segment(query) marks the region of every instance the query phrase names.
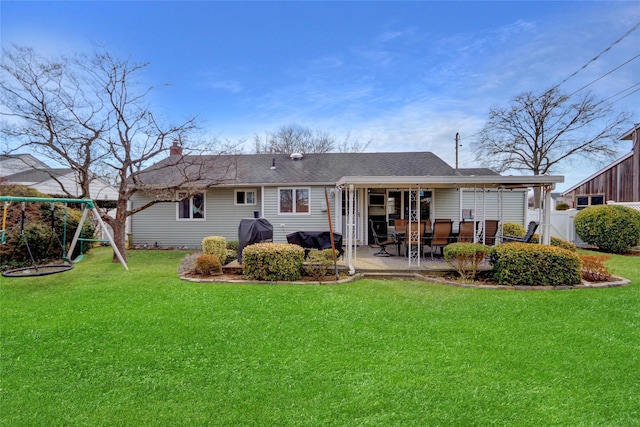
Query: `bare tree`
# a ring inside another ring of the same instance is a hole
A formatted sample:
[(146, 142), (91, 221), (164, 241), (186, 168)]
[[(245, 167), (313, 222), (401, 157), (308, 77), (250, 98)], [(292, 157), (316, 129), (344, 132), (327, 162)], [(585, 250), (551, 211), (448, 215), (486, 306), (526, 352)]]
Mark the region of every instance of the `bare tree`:
[[(176, 201), (176, 188), (189, 188), (191, 192), (216, 184), (221, 178), (220, 170), (232, 173), (232, 167), (222, 168), (218, 165), (216, 174), (210, 174), (211, 163), (204, 163), (184, 149), (183, 144), (196, 129), (195, 117), (174, 125), (162, 125), (146, 102), (154, 86), (142, 86), (137, 79), (148, 64), (138, 64), (117, 58), (104, 51), (68, 58), (47, 59), (38, 55), (30, 48), (15, 46), (10, 50), (4, 50), (3, 61), (0, 65), (0, 114), (5, 119), (1, 130), (9, 144), (6, 153), (17, 153), (23, 150), (45, 157), (74, 170), (78, 177), (81, 194), (75, 194), (72, 189), (61, 189), (69, 197), (88, 198), (91, 180), (100, 177), (108, 180), (117, 188), (118, 198), (114, 218), (103, 212), (102, 219), (113, 228), (114, 239), (121, 253), (125, 254), (125, 225), (128, 217), (156, 203)], [(161, 156), (166, 156), (173, 146), (174, 152), (163, 165), (171, 170), (173, 181), (162, 189), (149, 187), (140, 177), (143, 170)], [(136, 191), (144, 191), (154, 195), (153, 201), (144, 206), (128, 209), (128, 201)], [(211, 146), (201, 145), (200, 150), (212, 150)]]
[[(611, 105), (594, 99), (589, 93), (574, 101), (567, 95), (560, 93), (556, 87), (538, 95), (528, 92), (514, 98), (508, 108), (496, 107), (490, 110), (488, 120), (480, 134), (480, 142), (477, 148), (477, 158), (486, 165), (501, 171), (513, 170), (527, 172), (537, 175), (549, 174), (562, 162), (577, 156), (583, 156), (591, 160), (602, 161), (616, 154), (615, 146), (619, 143), (621, 127), (629, 117), (625, 114), (613, 114)], [(537, 193), (535, 206), (539, 206), (539, 197)]]
[(326, 132), (318, 130), (313, 131), (306, 127), (297, 125), (281, 126), (276, 132), (266, 132), (263, 137), (254, 135), (255, 152), (259, 154), (284, 153), (284, 154), (301, 153), (325, 153), (334, 151), (349, 152), (364, 151), (370, 142), (362, 144), (357, 141), (349, 141), (349, 136), (348, 134), (342, 142), (337, 142), (335, 137)]

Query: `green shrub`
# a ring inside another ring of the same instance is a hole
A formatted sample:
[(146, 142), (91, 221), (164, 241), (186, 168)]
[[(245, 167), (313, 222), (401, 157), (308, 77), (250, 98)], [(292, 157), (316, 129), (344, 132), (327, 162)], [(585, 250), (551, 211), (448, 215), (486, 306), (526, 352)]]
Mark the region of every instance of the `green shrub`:
[(225, 261), (227, 257), (226, 238), (219, 236), (206, 236), (202, 241), (202, 250), (203, 254), (213, 254), (217, 256), (218, 260)]
[(555, 210), (560, 211), (565, 211), (569, 209), (570, 209), (570, 207), (567, 203), (563, 202), (558, 202), (555, 208)]
[(574, 222), (576, 232), (584, 242), (595, 246), (602, 250), (615, 253), (623, 253), (629, 251), (630, 248), (637, 245), (640, 241), (640, 212), (625, 206), (617, 205), (604, 205), (600, 206), (594, 206), (581, 210), (576, 216)]
[[(551, 236), (550, 242), (551, 246), (555, 246), (575, 252), (577, 251), (576, 246), (572, 243), (554, 236)], [(537, 233), (532, 238), (530, 243), (540, 243), (540, 237)]]
[(494, 247), (490, 255), (490, 261), (493, 268), (491, 272), (500, 285), (515, 286), (527, 285), (532, 286), (540, 285), (547, 286), (575, 285), (581, 283), (580, 268), (580, 259), (576, 253), (560, 247), (527, 243), (506, 243)]
[(237, 251), (229, 249), (227, 249), (226, 254), (226, 258), (223, 263), (223, 265), (226, 265), (237, 259)]
[(196, 270), (199, 274), (206, 275), (216, 275), (222, 273), (222, 265), (217, 255), (213, 254), (202, 254), (197, 257), (195, 261), (196, 266)]
[(279, 281), (291, 281), (300, 279), (302, 272), (305, 250), (300, 246), (291, 244), (277, 243), (255, 243), (244, 248), (242, 262), (243, 274), (247, 279), (254, 280)]
[(470, 280), (475, 280), (478, 267), (491, 251), (491, 247), (478, 243), (464, 243), (453, 243), (444, 247), (444, 257), (448, 264), (455, 268), (460, 275), (463, 281)]
[[(91, 244), (85, 243), (77, 243), (72, 257), (66, 254), (81, 217), (81, 211), (60, 203), (54, 203), (54, 218), (55, 236), (51, 224), (51, 202), (25, 202), (25, 215), (24, 236), (21, 235), (21, 225), (22, 203), (12, 203), (7, 204), (6, 217), (6, 243), (0, 246), (0, 260), (2, 260), (2, 268), (15, 268), (28, 266), (34, 264), (24, 241), (26, 239), (36, 264), (43, 264), (60, 261), (64, 257), (74, 259), (81, 253), (85, 253), (91, 248)], [(0, 189), (15, 197), (49, 197), (34, 190), (15, 186), (4, 186), (0, 185)], [(91, 221), (87, 220), (84, 224), (82, 237), (93, 238), (95, 229)], [(63, 254), (63, 246), (66, 242), (66, 247)]]
[(229, 250), (237, 251), (239, 247), (239, 241), (237, 240), (230, 240), (232, 241), (227, 241), (226, 248)]
[(503, 236), (524, 237), (526, 234), (526, 230), (524, 226), (518, 223), (512, 222), (505, 222), (503, 225)]
[(304, 264), (304, 272), (306, 276), (315, 278), (318, 282), (322, 282), (322, 280), (328, 273), (333, 265), (333, 258), (331, 248), (326, 250), (314, 250), (310, 251)]

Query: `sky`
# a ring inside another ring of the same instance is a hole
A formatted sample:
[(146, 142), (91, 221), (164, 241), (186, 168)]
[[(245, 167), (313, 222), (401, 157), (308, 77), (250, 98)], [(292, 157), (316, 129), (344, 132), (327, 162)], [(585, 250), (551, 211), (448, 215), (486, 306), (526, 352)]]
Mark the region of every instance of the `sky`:
[[(570, 2), (358, 1), (262, 1), (258, 2), (188, 1), (4, 1), (0, 2), (0, 38), (3, 49), (15, 44), (32, 47), (44, 55), (67, 55), (102, 48), (138, 63), (150, 62), (144, 74), (145, 84), (160, 86), (152, 95), (153, 111), (176, 123), (196, 115), (208, 136), (234, 141), (246, 141), (246, 153), (253, 150), (253, 138), (284, 126), (297, 125), (328, 133), (340, 140), (371, 142), (365, 151), (431, 151), (454, 167), (455, 161), (455, 133), (460, 133), (459, 167), (479, 167), (473, 147), (492, 107), (508, 107), (513, 98), (525, 92), (540, 93), (558, 84), (565, 94), (584, 87), (601, 100), (609, 98), (616, 110), (630, 112), (629, 130), (640, 117), (640, 27), (624, 36), (640, 22), (640, 1), (626, 2), (574, 1)], [(567, 177), (557, 190), (566, 189), (605, 166), (587, 159), (568, 162), (552, 172)], [(619, 146), (619, 157), (629, 152), (632, 144), (625, 142)]]

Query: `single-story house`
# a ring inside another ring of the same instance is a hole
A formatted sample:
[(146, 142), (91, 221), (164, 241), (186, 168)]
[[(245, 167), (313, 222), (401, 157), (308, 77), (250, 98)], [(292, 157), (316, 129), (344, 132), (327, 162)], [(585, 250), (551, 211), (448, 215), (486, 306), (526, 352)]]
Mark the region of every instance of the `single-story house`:
[(620, 140), (632, 140), (632, 150), (628, 153), (602, 169), (560, 194), (562, 201), (566, 202), (572, 208), (580, 209), (594, 205), (600, 205), (610, 202), (640, 202), (640, 124), (636, 124), (634, 128), (625, 133)]
[[(543, 186), (548, 197), (555, 184), (563, 182), (560, 176), (502, 176), (488, 169), (480, 168), (455, 170), (432, 152), (368, 153), (250, 154), (210, 156), (170, 156), (147, 169), (138, 177), (135, 186), (139, 189), (130, 200), (132, 209), (151, 203), (160, 191), (174, 191), (178, 197), (190, 195), (178, 203), (157, 203), (131, 217), (129, 236), (133, 244), (166, 247), (199, 247), (204, 237), (215, 235), (237, 241), (239, 220), (257, 215), (269, 220), (274, 227), (274, 242), (286, 242), (287, 234), (297, 231), (328, 231), (330, 217), (334, 232), (343, 233), (347, 247), (372, 243), (370, 228), (372, 222), (387, 230), (393, 227), (396, 219), (409, 218), (413, 221), (442, 218), (453, 219), (455, 232), (460, 221), (492, 219), (526, 223), (528, 187)], [(188, 189), (175, 187), (185, 176), (201, 171), (206, 167), (210, 173), (191, 182)]]
[[(23, 185), (53, 196), (60, 196), (79, 197), (81, 192), (76, 174), (71, 168), (51, 168), (30, 154), (17, 154), (12, 156), (0, 155), (0, 178), (4, 183)], [(118, 199), (118, 191), (107, 182), (95, 176), (90, 185), (89, 190), (91, 199), (99, 201), (113, 201)]]

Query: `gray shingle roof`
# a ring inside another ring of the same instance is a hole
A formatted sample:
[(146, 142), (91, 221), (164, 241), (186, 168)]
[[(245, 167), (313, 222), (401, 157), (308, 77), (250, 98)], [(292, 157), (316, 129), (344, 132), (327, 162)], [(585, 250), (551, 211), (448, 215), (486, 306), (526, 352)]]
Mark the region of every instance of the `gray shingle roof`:
[[(388, 153), (319, 153), (305, 154), (301, 160), (293, 160), (286, 154), (250, 154), (215, 156), (186, 156), (181, 162), (175, 163), (180, 157), (171, 157), (163, 160), (144, 171), (139, 178), (142, 184), (157, 186), (177, 186), (184, 175), (184, 164), (190, 165), (186, 168), (192, 176), (197, 176), (203, 168), (207, 170), (206, 178), (213, 181), (224, 179), (224, 183), (231, 185), (288, 184), (312, 184), (325, 185), (334, 183), (343, 176), (367, 176), (371, 177), (398, 176), (456, 176), (455, 170), (432, 152), (390, 152)], [(498, 175), (489, 169), (477, 168), (460, 170), (460, 175)], [(275, 160), (275, 169), (271, 168)]]
[(49, 168), (45, 169), (32, 169), (16, 173), (5, 177), (7, 181), (19, 183), (22, 182), (33, 182), (38, 183), (52, 179), (52, 176), (56, 178), (70, 174), (73, 174), (73, 170), (69, 168)]

